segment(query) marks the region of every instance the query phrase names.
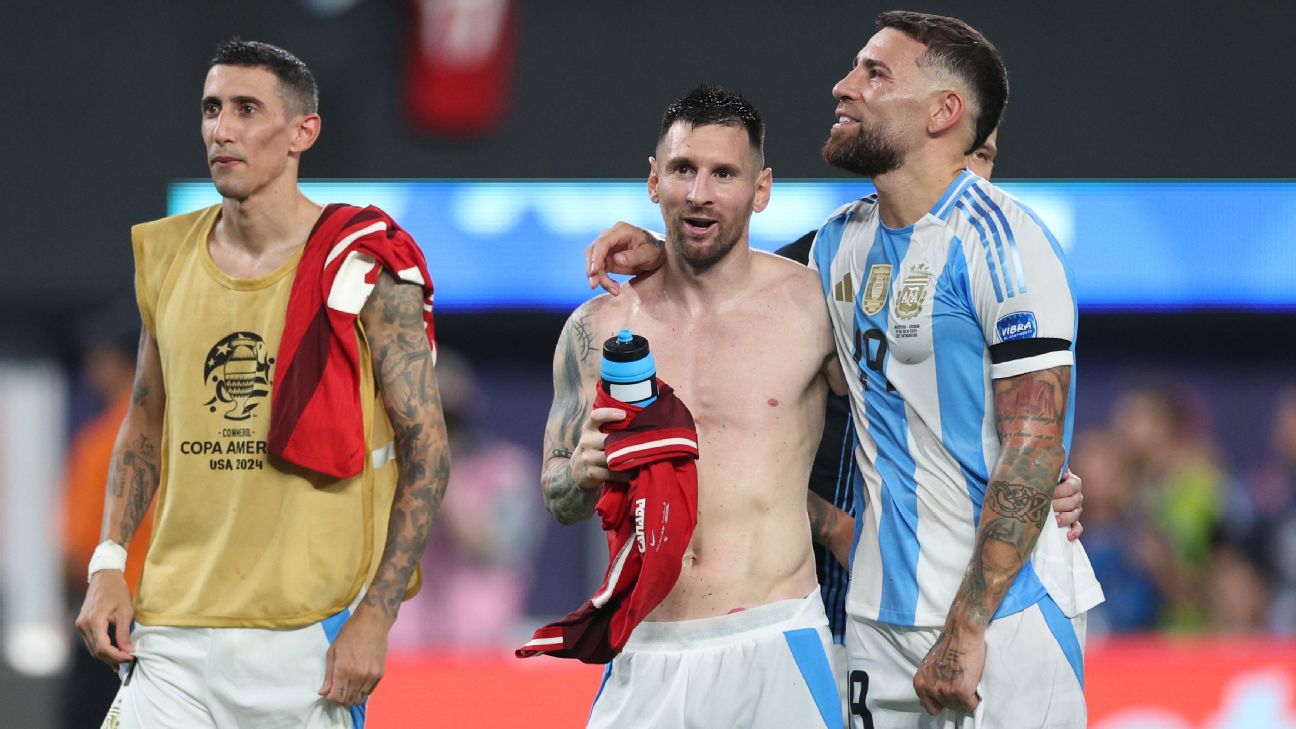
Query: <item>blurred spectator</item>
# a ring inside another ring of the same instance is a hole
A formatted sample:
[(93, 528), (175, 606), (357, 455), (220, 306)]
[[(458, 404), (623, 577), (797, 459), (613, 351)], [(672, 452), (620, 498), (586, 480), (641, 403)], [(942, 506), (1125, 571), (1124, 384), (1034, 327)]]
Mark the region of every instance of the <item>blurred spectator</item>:
[[(69, 445), (65, 483), (60, 510), (64, 543), (64, 578), (69, 607), (75, 614), (85, 596), (89, 560), (100, 540), (104, 497), (112, 450), (132, 392), (140, 325), (133, 298), (107, 305), (84, 322), (80, 334), (80, 374), (88, 391), (103, 404), (99, 413), (76, 430)], [(119, 686), (117, 676), (89, 655), (78, 638), (74, 644), (72, 667), (65, 686), (64, 727), (96, 726), (101, 721)], [(125, 574), (132, 593), (137, 585), (151, 531), (152, 511), (150, 507), (133, 539)]]
[(1165, 619), (1166, 627), (1194, 629), (1203, 627), (1207, 618), (1203, 600), (1206, 572), (1209, 568), (1212, 536), (1223, 515), (1228, 481), (1216, 463), (1215, 449), (1205, 435), (1205, 422), (1196, 393), (1163, 379), (1144, 383), (1120, 395), (1113, 410), (1113, 430), (1130, 451), (1132, 480), (1149, 521), (1168, 536), (1174, 555), (1176, 578)]
[(422, 564), (424, 585), (418, 596), (403, 605), (390, 637), (394, 647), (493, 647), (515, 643), (513, 634), (523, 615), (538, 547), (548, 520), (544, 512), (538, 483), (539, 461), (537, 453), (474, 428), (474, 414), (485, 406), (470, 364), (454, 352), (440, 348), (436, 367), (451, 450), (451, 479)]
[(1085, 492), (1083, 542), (1107, 599), (1090, 612), (1090, 634), (1124, 633), (1154, 629), (1165, 602), (1165, 594), (1173, 590), (1174, 569), (1172, 553), (1168, 541), (1158, 528), (1148, 523), (1136, 509), (1131, 455), (1127, 447), (1111, 432), (1089, 429), (1075, 438), (1070, 464), (1073, 470), (1083, 476)]
[(1254, 541), (1243, 536), (1236, 537), (1220, 529), (1214, 541), (1210, 567), (1207, 578), (1206, 608), (1212, 631), (1224, 633), (1255, 633), (1265, 630), (1266, 615), (1270, 592), (1269, 585), (1253, 557)]
[(1271, 441), (1276, 460), (1258, 472), (1248, 485), (1248, 496), (1255, 516), (1253, 532), (1255, 536), (1257, 559), (1264, 574), (1273, 584), (1273, 599), (1269, 612), (1268, 624), (1271, 630), (1290, 635), (1296, 634), (1296, 385), (1289, 385), (1280, 391), (1273, 423)]

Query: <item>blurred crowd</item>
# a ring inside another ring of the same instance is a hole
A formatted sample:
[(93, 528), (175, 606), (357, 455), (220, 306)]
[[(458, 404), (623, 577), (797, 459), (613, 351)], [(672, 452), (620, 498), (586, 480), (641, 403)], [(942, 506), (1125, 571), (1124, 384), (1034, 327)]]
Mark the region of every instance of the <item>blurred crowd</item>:
[(1090, 614), (1090, 634), (1158, 631), (1239, 633), (1272, 632), (1290, 635), (1296, 633), (1296, 384), (1275, 393), (1272, 413), (1257, 413), (1257, 435), (1270, 439), (1271, 461), (1254, 471), (1231, 472), (1212, 432), (1210, 412), (1200, 394), (1184, 382), (1166, 377), (1148, 379), (1119, 394), (1105, 425), (1076, 433), (1070, 467), (1084, 478), (1083, 542), (1106, 594), (1106, 602)]

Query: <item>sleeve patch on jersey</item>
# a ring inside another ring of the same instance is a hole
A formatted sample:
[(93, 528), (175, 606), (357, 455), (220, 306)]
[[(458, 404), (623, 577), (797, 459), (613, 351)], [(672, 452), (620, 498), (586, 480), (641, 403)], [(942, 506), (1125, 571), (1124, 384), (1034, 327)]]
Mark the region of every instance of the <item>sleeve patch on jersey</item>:
[(1037, 325), (1035, 315), (1031, 312), (1020, 311), (1007, 314), (999, 318), (996, 325), (1001, 342), (1006, 342), (1016, 340), (1034, 338), (1037, 332)]
[(992, 364), (999, 364), (1038, 356), (1054, 352), (1069, 351), (1071, 344), (1068, 340), (1056, 338), (1035, 338), (1033, 339), (1000, 343), (989, 347)]

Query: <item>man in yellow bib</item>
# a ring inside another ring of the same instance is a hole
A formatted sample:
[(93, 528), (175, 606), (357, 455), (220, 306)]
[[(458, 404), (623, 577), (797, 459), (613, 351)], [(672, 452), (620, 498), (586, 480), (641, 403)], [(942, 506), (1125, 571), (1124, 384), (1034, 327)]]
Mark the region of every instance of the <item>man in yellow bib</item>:
[[(446, 485), (450, 465), (430, 343), (431, 282), (414, 242), (379, 210), (315, 205), (297, 187), (299, 160), (320, 134), (316, 84), (310, 70), (292, 54), (268, 44), (235, 40), (220, 44), (207, 74), (202, 99), (202, 134), (213, 182), (224, 200), (211, 208), (136, 226), (132, 232), (142, 330), (133, 397), (114, 450), (104, 511), (103, 541), (91, 561), (89, 590), (77, 624), (91, 653), (124, 675), (105, 727), (362, 727), (366, 699), (383, 674), (388, 635), (401, 601), (418, 590), (417, 565)], [(134, 605), (122, 574), (125, 550), (156, 492), (158, 500), (155, 523)]]

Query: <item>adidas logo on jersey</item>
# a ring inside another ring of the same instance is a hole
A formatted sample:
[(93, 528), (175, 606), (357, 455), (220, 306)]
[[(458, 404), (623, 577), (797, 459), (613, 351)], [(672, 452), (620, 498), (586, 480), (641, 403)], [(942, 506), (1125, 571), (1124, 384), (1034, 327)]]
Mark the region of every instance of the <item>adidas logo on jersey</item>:
[(833, 297), (836, 301), (849, 303), (854, 301), (854, 293), (851, 273), (847, 272), (844, 277), (835, 284)]

